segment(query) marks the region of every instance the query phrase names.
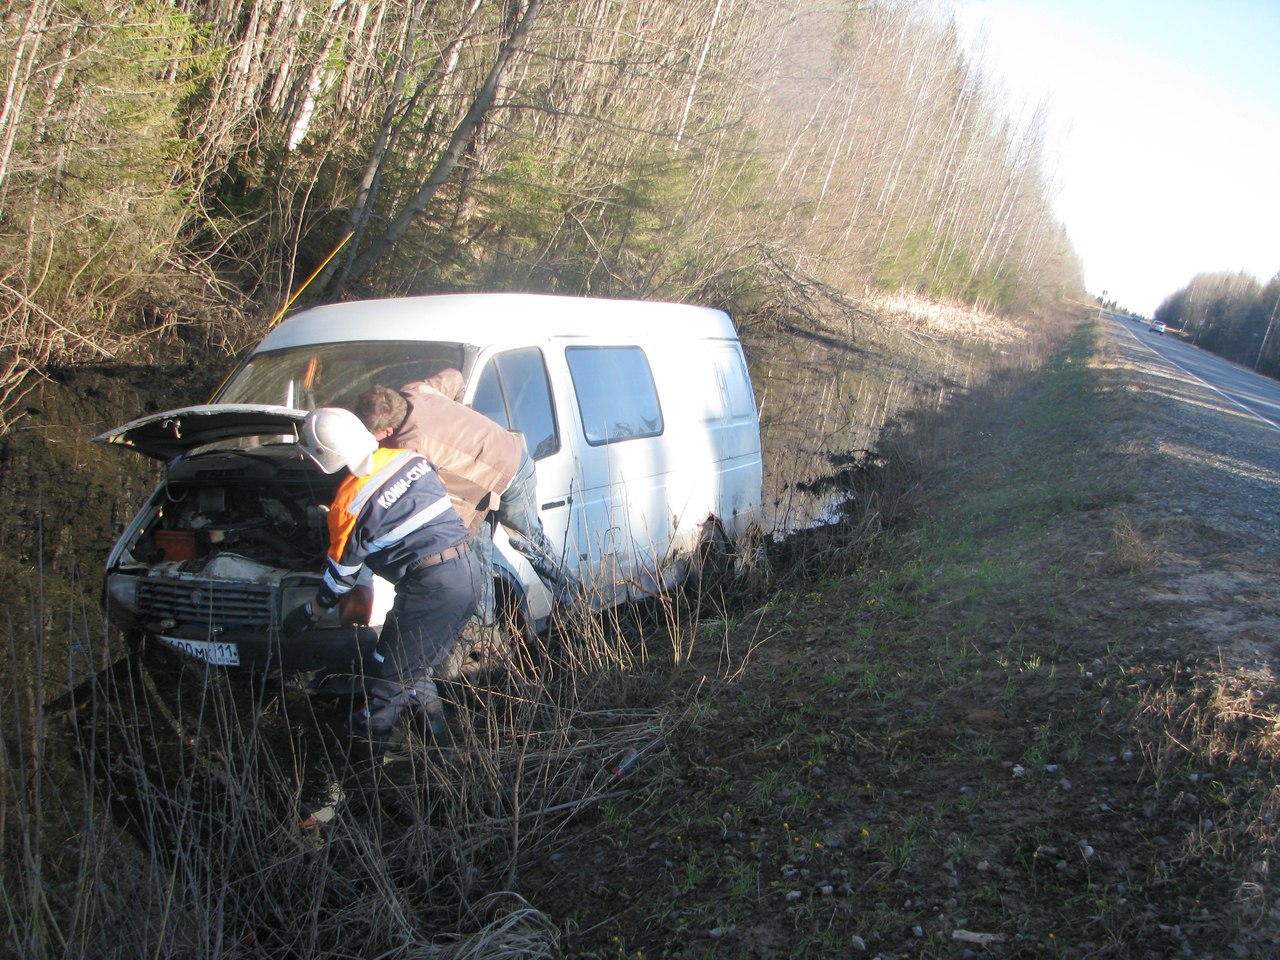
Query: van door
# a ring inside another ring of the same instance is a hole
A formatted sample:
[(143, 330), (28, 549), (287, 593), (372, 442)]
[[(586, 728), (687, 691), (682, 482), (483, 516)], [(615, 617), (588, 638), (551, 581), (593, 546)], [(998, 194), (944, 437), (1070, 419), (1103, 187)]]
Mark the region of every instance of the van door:
[(661, 439), (666, 425), (648, 357), (640, 345), (567, 345), (565, 352), (581, 424), (583, 444), (579, 452), (588, 540), (604, 568), (602, 577), (611, 585), (613, 602), (650, 596), (658, 586), (654, 571), (662, 564), (671, 543), (670, 513), (665, 492), (665, 477), (670, 468)]
[[(477, 372), (471, 377), (474, 384), (470, 406), (505, 427), (523, 435), (528, 452), (537, 464), (538, 508), (544, 531), (567, 569), (576, 573), (578, 565), (577, 550), (570, 534), (570, 510), (577, 484), (575, 463), (570, 444), (565, 444), (543, 352), (537, 347), (524, 347), (499, 352), (481, 359)], [(550, 596), (525, 559), (506, 546), (506, 535), (500, 528), (495, 535), (495, 544), (524, 585), (531, 614), (538, 619), (550, 612)]]

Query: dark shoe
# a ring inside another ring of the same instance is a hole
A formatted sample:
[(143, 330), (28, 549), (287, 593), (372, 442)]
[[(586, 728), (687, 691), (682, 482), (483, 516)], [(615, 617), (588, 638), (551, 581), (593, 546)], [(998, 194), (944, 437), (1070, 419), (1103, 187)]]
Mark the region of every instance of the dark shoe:
[(371, 743), (378, 743), (383, 753), (399, 714), (407, 709), (424, 736), (428, 735), (437, 742), (442, 742), (447, 735), (444, 707), (430, 673), (403, 683), (386, 680), (371, 680), (366, 682), (366, 707), (352, 716), (352, 737), (367, 739)]
[(362, 780), (381, 766), (397, 717), (411, 703), (403, 685), (386, 680), (366, 680), (364, 686), (364, 706), (353, 713), (350, 719), (350, 742), (348, 748), (348, 761), (354, 774)]
[(433, 712), (426, 709), (414, 710), (412, 717), (415, 732), (424, 742), (440, 746), (447, 745), (449, 738), (447, 722), (442, 712)]
[(416, 682), (413, 687), (414, 699), (410, 714), (415, 730), (424, 741), (440, 746), (448, 741), (448, 730), (444, 703), (440, 698), (435, 682), (430, 676)]
[(346, 774), (353, 778), (354, 783), (367, 783), (374, 779), (384, 760), (390, 739), (390, 733), (380, 734), (371, 731), (364, 712), (352, 716), (352, 727), (350, 740), (347, 747), (346, 764)]

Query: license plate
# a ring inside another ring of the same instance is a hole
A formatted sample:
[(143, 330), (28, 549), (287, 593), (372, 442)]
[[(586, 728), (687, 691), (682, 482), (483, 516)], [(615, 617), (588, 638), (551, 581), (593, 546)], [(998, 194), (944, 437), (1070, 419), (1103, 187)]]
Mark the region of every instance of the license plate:
[(200, 641), (159, 635), (158, 639), (180, 652), (186, 655), (217, 666), (240, 666), (239, 646), (233, 643), (211, 641)]

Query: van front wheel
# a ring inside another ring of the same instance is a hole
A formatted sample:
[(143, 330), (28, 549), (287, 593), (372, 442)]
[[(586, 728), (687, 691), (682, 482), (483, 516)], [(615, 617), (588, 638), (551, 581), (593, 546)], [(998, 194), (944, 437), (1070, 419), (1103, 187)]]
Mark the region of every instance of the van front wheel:
[(535, 653), (539, 649), (536, 636), (530, 628), (518, 598), (512, 595), (512, 591), (498, 583), (495, 623), (487, 628), (473, 620), (464, 628), (462, 640), (449, 659), (447, 668), (450, 679), (465, 674), (472, 676), (515, 667), (526, 668), (534, 662)]

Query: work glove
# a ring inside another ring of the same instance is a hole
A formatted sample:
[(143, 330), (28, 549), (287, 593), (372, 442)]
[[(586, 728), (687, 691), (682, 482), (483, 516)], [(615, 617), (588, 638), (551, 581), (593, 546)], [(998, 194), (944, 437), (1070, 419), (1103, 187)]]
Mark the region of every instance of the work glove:
[(292, 636), (311, 627), (318, 621), (319, 615), (315, 612), (312, 601), (308, 601), (289, 612), (284, 619), (283, 628), (285, 635)]

